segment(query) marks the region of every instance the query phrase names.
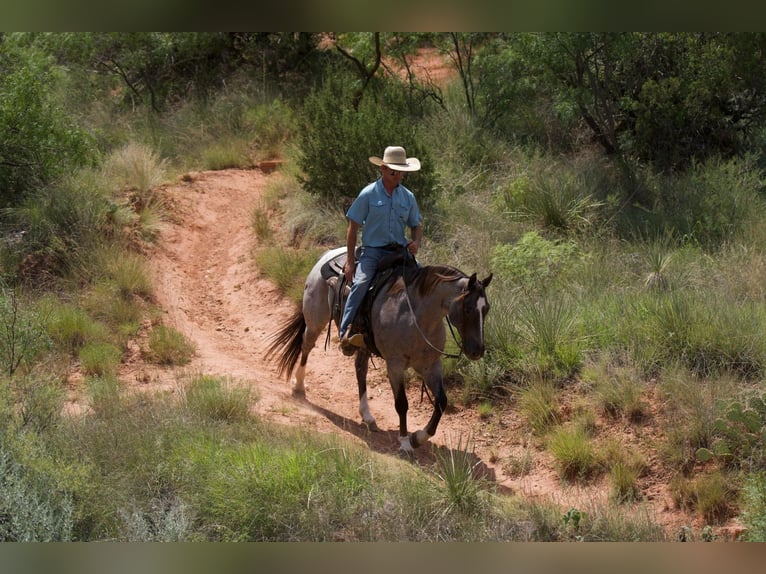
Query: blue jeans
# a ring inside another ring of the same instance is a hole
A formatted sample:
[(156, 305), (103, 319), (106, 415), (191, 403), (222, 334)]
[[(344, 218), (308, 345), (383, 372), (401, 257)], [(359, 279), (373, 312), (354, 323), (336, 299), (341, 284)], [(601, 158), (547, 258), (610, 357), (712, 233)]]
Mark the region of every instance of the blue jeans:
[(379, 261), (386, 255), (390, 255), (390, 251), (382, 248), (368, 247), (363, 247), (356, 268), (352, 283), (350, 292), (345, 305), (339, 331), (340, 338), (343, 338), (350, 325), (351, 325), (369, 287), (376, 273)]

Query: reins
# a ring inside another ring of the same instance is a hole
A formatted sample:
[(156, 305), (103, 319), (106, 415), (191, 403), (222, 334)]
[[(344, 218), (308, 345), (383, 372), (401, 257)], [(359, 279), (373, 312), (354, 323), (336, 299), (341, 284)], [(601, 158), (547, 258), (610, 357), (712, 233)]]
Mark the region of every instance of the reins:
[[(463, 353), (463, 348), (462, 343), (457, 340), (452, 323), (448, 315), (446, 317), (450, 332), (454, 340), (460, 351), (458, 354), (449, 353), (439, 349), (431, 343), (418, 324), (417, 317), (414, 311), (407, 289), (407, 284), (404, 277), (405, 265), (403, 261), (402, 268), (402, 280), (405, 288), (403, 288), (406, 300), (416, 328), (424, 341), (427, 345), (445, 357), (450, 358), (459, 358)], [(433, 406), (433, 400), (429, 390), (424, 381), (421, 381), (421, 395), (420, 399), (422, 403), (424, 392)]]

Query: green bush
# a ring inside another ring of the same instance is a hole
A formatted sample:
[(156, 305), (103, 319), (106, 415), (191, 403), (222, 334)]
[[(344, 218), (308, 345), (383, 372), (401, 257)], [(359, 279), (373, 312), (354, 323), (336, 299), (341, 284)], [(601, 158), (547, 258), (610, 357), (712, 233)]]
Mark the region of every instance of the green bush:
[(758, 472), (748, 476), (745, 481), (742, 492), (743, 496), (741, 518), (747, 530), (745, 535), (748, 542), (766, 542), (766, 475), (762, 472)]
[(530, 231), (524, 234), (515, 244), (498, 244), (492, 248), (491, 265), (494, 272), (503, 277), (530, 290), (544, 290), (564, 270), (579, 260), (581, 256), (577, 244), (568, 240), (550, 240), (543, 237), (536, 231)]
[(714, 248), (739, 237), (747, 227), (747, 222), (764, 216), (764, 203), (761, 195), (763, 175), (751, 159), (711, 160), (702, 164), (694, 164), (687, 173), (663, 179), (656, 198), (656, 210), (663, 218), (664, 226), (674, 229), (680, 236), (689, 236), (706, 248)]
[(55, 69), (47, 58), (30, 50), (17, 50), (8, 43), (0, 41), (0, 139), (3, 143), (0, 149), (0, 208), (18, 206), (32, 192), (89, 161), (91, 152), (90, 144), (86, 133), (75, 124), (67, 111), (56, 105), (55, 92), (59, 79)]
[(66, 542), (72, 539), (73, 513), (73, 503), (69, 496), (59, 490), (53, 480), (49, 480), (46, 476), (37, 474), (19, 463), (13, 452), (0, 441), (0, 518), (0, 542)]

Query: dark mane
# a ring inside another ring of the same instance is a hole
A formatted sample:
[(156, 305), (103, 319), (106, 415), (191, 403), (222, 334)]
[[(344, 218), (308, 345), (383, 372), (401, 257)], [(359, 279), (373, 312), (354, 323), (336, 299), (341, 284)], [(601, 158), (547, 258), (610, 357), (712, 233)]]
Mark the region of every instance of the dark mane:
[(456, 268), (445, 265), (431, 265), (416, 269), (411, 277), (407, 277), (407, 282), (417, 288), (421, 296), (426, 296), (440, 283), (454, 281), (467, 277), (463, 272)]

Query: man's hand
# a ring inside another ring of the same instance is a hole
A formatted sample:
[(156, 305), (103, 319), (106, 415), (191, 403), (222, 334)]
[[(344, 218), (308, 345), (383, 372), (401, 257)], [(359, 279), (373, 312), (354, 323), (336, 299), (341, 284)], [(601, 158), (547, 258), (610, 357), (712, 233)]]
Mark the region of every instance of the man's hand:
[(353, 259), (347, 258), (343, 268), (346, 279), (348, 283), (352, 282), (355, 270), (355, 263)]

